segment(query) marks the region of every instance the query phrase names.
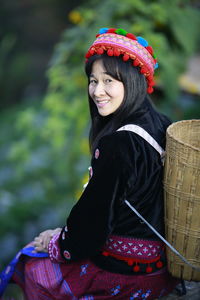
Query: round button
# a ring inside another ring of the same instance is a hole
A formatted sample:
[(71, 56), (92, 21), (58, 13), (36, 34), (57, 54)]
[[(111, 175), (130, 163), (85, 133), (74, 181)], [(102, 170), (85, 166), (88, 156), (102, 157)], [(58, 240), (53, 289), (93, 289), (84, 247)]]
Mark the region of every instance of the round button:
[(63, 253), (64, 257), (68, 260), (72, 259), (71, 258), (71, 255), (69, 251), (65, 250)]

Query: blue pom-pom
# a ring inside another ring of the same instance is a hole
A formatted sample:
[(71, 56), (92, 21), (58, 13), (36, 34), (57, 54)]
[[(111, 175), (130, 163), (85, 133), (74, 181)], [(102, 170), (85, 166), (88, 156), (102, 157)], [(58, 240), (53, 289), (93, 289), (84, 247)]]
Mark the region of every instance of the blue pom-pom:
[(154, 67), (154, 69), (156, 69), (160, 66), (159, 65), (157, 62)]
[(99, 34), (102, 34), (107, 33), (108, 29), (109, 28), (102, 28), (99, 30)]
[(142, 46), (147, 47), (148, 46), (148, 42), (143, 38), (139, 36), (137, 38), (138, 44), (139, 42)]

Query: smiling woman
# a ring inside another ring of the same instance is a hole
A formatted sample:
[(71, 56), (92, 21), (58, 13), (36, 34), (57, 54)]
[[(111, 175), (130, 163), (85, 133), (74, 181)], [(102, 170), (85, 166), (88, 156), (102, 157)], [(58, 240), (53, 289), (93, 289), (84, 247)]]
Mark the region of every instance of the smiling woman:
[[(35, 257), (29, 258), (21, 257), (18, 263), (12, 279), (23, 288), (27, 299), (35, 300), (44, 299), (63, 299), (95, 300), (122, 299), (127, 300), (136, 299), (155, 299), (168, 294), (179, 282), (168, 273), (165, 251), (165, 245), (158, 238), (153, 231), (140, 222), (126, 204), (125, 200), (129, 201), (152, 226), (163, 236), (164, 231), (163, 204), (163, 187), (162, 180), (163, 172), (162, 155), (165, 144), (165, 137), (166, 129), (170, 123), (167, 117), (157, 112), (152, 105), (147, 94), (153, 92), (153, 80), (154, 70), (157, 66), (157, 61), (147, 41), (141, 37), (136, 37), (122, 29), (104, 28), (100, 32), (86, 54), (86, 73), (88, 80), (88, 97), (91, 119), (91, 126), (89, 139), (91, 154), (90, 178), (81, 196), (72, 209), (65, 225), (61, 228), (45, 232), (36, 237), (32, 245), (35, 249)], [(48, 252), (49, 257), (36, 258), (39, 251)], [(155, 149), (150, 140), (159, 147)]]
[(115, 112), (120, 106), (123, 101), (124, 97), (124, 87), (122, 82), (112, 77), (106, 70), (103, 64), (103, 61), (99, 59), (99, 60), (95, 61), (92, 67), (92, 74), (90, 75), (89, 88), (89, 94), (90, 96), (93, 100), (97, 107), (98, 111), (101, 116), (107, 116)]

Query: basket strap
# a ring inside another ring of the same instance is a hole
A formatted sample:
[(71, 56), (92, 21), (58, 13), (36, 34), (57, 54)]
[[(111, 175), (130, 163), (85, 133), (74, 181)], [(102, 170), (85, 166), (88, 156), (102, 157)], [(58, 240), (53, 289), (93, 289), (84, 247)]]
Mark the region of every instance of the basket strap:
[[(131, 131), (137, 134), (147, 141), (156, 151), (160, 154), (162, 162), (164, 165), (164, 160), (165, 152), (162, 148), (149, 133), (139, 126), (134, 124), (129, 124), (119, 128), (117, 131), (128, 130), (126, 131)], [(174, 253), (185, 263), (192, 268), (200, 272), (200, 268), (193, 265), (183, 256), (161, 235), (160, 234), (151, 224), (146, 221), (142, 216), (129, 202), (130, 201), (125, 200), (126, 205), (128, 205), (131, 210), (151, 229), (172, 251)]]
[(145, 130), (141, 127), (137, 125), (133, 124), (128, 124), (126, 125), (121, 127), (116, 131), (123, 131), (121, 130), (131, 131), (142, 137), (145, 140), (159, 153), (163, 164), (164, 164), (164, 160), (165, 152), (163, 149), (151, 135)]
[(129, 202), (130, 201), (125, 200), (125, 202), (134, 213), (150, 228), (165, 244), (185, 263), (195, 270), (200, 272), (200, 268), (193, 265), (183, 256), (165, 239), (162, 235), (160, 235), (158, 231), (149, 223), (142, 216)]

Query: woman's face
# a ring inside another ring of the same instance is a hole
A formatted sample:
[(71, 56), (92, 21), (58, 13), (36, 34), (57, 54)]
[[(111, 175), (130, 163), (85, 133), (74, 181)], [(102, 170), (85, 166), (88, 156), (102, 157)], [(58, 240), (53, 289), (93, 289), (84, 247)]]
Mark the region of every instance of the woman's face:
[(104, 68), (102, 60), (99, 59), (93, 63), (92, 70), (89, 81), (89, 94), (90, 96), (93, 100), (97, 107), (98, 111), (101, 116), (107, 116), (115, 112), (119, 107), (123, 101), (124, 97), (124, 86), (122, 82), (115, 79), (109, 75), (108, 74)]

